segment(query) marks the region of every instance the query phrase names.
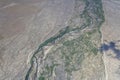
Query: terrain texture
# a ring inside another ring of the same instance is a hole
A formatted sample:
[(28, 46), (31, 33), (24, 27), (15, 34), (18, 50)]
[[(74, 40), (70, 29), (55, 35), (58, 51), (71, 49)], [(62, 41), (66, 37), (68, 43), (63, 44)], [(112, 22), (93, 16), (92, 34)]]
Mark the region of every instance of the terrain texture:
[(119, 27), (120, 25), (119, 20), (120, 18), (116, 15), (120, 15), (119, 8), (120, 1), (116, 0), (112, 1), (113, 0), (8, 0), (0, 0), (0, 80), (119, 80), (120, 78), (119, 76), (120, 72), (119, 68), (120, 58), (119, 41), (120, 35), (115, 33), (119, 33)]

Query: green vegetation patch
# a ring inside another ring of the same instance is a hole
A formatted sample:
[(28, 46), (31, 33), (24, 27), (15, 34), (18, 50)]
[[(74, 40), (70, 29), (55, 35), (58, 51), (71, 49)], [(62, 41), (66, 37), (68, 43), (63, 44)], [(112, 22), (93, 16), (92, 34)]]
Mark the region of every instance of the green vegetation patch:
[(45, 77), (41, 76), (40, 75), (39, 80), (45, 80)]

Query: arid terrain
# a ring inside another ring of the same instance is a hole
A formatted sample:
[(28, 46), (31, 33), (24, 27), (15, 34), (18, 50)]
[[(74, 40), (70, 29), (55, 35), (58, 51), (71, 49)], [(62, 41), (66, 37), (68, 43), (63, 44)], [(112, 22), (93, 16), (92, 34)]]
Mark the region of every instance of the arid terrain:
[(119, 54), (120, 56), (120, 50), (119, 52), (120, 46), (120, 41), (119, 43), (120, 37), (120, 33), (119, 35), (120, 29), (120, 15), (119, 17), (120, 13), (120, 1), (118, 0), (103, 0), (104, 13), (105, 17), (105, 22), (101, 28), (102, 36), (103, 36), (102, 39), (102, 43), (107, 43), (107, 44), (112, 41), (116, 43), (116, 47), (118, 50), (118, 55), (116, 54), (115, 53), (113, 50), (109, 50), (105, 52), (104, 53), (103, 60), (104, 58), (106, 69), (106, 79), (109, 80), (120, 80), (120, 58)]
[(120, 78), (120, 33), (119, 35), (120, 25), (120, 1), (118, 0), (0, 0), (0, 80), (119, 80)]

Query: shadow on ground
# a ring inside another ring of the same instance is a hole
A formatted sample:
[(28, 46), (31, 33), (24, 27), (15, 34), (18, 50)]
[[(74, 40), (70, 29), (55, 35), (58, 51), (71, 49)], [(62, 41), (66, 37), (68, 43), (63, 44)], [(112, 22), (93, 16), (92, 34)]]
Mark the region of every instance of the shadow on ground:
[(120, 59), (120, 50), (116, 48), (116, 43), (112, 41), (110, 42), (108, 43), (110, 44), (105, 44), (105, 43), (101, 45), (100, 50), (101, 52), (111, 50), (117, 55), (115, 57), (118, 59)]

